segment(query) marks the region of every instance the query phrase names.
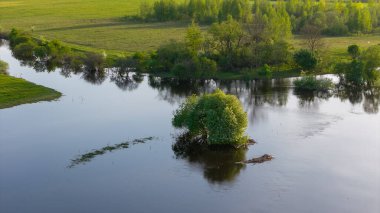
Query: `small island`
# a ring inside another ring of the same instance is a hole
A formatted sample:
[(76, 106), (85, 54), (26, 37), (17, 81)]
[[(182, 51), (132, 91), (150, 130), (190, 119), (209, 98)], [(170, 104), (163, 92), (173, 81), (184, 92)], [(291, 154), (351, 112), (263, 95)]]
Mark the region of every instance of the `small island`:
[(49, 88), (29, 82), (21, 78), (18, 78), (3, 74), (0, 74), (0, 109), (7, 108), (22, 104), (31, 103), (42, 101), (51, 101), (57, 99), (62, 95), (61, 93)]

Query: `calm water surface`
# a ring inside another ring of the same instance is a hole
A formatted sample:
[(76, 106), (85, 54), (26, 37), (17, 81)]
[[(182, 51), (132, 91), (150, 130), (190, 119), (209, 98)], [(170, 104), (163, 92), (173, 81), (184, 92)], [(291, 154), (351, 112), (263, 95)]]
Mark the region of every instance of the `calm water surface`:
[[(296, 94), (291, 87), (291, 80), (261, 81), (182, 81), (131, 75), (117, 75), (110, 72), (107, 76), (65, 73), (58, 70), (54, 72), (37, 72), (27, 66), (21, 66), (5, 45), (0, 50), (0, 58), (10, 64), (10, 74), (60, 91), (65, 95), (56, 101), (28, 104), (0, 110), (0, 213), (83, 212), (265, 212), (315, 212), (334, 213), (339, 212), (355, 212), (380, 213), (380, 135), (379, 90), (374, 89), (364, 92), (345, 92), (331, 97), (325, 94), (307, 95)], [(179, 131), (170, 126), (173, 112), (187, 95), (212, 91), (218, 87), (239, 97), (248, 113), (249, 119), (248, 134), (259, 143), (233, 155), (212, 152), (194, 155), (176, 155), (171, 148)], [(151, 137), (155, 139), (142, 143), (130, 144), (128, 148), (115, 150), (96, 156), (90, 161), (70, 167), (72, 160), (83, 154), (139, 138)], [(233, 161), (259, 156), (266, 153), (274, 155), (275, 160), (261, 164), (241, 166), (235, 165)]]

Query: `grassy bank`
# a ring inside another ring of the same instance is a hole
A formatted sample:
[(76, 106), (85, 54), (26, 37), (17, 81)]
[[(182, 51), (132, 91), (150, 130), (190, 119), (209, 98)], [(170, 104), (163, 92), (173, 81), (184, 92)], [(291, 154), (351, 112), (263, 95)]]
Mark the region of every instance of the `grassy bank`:
[(48, 101), (53, 100), (59, 98), (62, 94), (52, 89), (48, 88), (32, 83), (20, 78), (16, 78), (11, 76), (5, 75), (0, 74), (0, 109), (6, 108), (22, 104), (31, 103), (42, 101)]
[[(172, 39), (179, 40), (183, 38), (188, 23), (169, 22), (163, 23), (154, 23), (132, 22), (127, 21), (123, 18), (128, 15), (135, 15), (138, 13), (141, 0), (112, 0), (108, 1), (100, 0), (73, 0), (68, 2), (67, 0), (30, 0), (26, 1), (10, 0), (0, 1), (0, 24), (6, 32), (15, 27), (28, 31), (32, 31), (35, 37), (43, 36), (49, 39), (57, 39), (64, 42), (73, 48), (81, 50), (100, 52), (105, 51), (109, 54), (115, 55), (128, 54), (138, 51), (145, 51), (154, 50), (161, 44)], [(330, 37), (325, 39), (325, 43), (326, 53), (336, 56), (345, 55), (347, 46), (355, 43), (364, 48), (375, 44), (380, 43), (380, 35), (369, 35), (362, 37)], [(293, 43), (296, 48), (303, 45), (302, 39), (298, 36), (294, 36)], [(151, 2), (155, 0), (145, 0), (145, 2)], [(202, 29), (206, 30), (207, 26)]]

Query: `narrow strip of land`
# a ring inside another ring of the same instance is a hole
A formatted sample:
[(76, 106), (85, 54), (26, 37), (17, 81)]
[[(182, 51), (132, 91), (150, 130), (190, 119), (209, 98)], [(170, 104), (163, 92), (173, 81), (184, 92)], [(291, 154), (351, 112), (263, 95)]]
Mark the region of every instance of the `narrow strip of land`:
[(5, 75), (0, 74), (0, 109), (7, 108), (22, 104), (39, 102), (40, 101), (49, 101), (54, 100), (61, 97), (61, 93), (49, 88), (29, 82), (23, 79)]

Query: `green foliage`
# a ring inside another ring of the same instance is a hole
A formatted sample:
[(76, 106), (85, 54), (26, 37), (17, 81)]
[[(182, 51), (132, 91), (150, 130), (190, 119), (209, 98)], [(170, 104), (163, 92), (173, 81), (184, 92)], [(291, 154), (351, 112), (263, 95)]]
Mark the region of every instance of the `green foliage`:
[(269, 78), (272, 76), (272, 72), (270, 66), (266, 64), (260, 69), (259, 69), (258, 73), (259, 75), (264, 77)]
[(344, 73), (344, 81), (346, 84), (361, 85), (365, 84), (372, 85), (376, 82), (380, 75), (378, 70), (377, 70), (380, 65), (380, 45), (375, 45), (370, 47), (361, 53), (360, 52), (360, 48), (356, 45), (352, 45), (348, 47), (348, 51), (352, 58), (352, 61), (349, 63), (343, 63), (339, 64), (336, 68), (337, 72)]
[[(276, 66), (290, 63), (292, 55), (291, 50), (292, 48), (290, 44), (284, 40), (276, 40), (276, 36), (269, 38), (265, 38), (264, 32), (258, 33), (255, 29), (256, 25), (252, 23), (245, 25), (233, 19), (230, 15), (225, 22), (215, 23), (211, 26), (208, 32), (208, 36), (203, 35), (199, 26), (194, 22), (188, 27), (184, 42), (172, 41), (159, 47), (157, 51), (150, 54), (150, 57), (145, 57), (141, 60), (135, 60), (135, 66), (144, 67), (150, 72), (170, 72), (176, 76), (181, 78), (198, 77), (206, 77), (212, 75), (216, 70), (229, 71), (237, 71), (248, 68), (264, 66), (266, 64), (269, 66)], [(271, 73), (265, 68), (266, 70), (264, 76), (270, 77)]]
[(247, 21), (250, 16), (250, 4), (248, 0), (192, 0), (181, 2), (177, 2), (173, 0), (159, 0), (150, 5), (145, 2), (140, 5), (140, 13), (138, 17), (141, 19), (149, 21), (167, 21), (190, 20), (192, 19), (198, 22), (207, 23), (212, 23), (216, 21), (222, 21), (226, 20), (228, 16), (232, 16), (235, 19), (242, 21)]
[(333, 83), (330, 79), (324, 78), (317, 79), (315, 76), (306, 76), (304, 77), (303, 77), (294, 81), (293, 83), (295, 87), (296, 90), (307, 91), (326, 91), (333, 88), (334, 84)]
[(150, 70), (152, 72), (171, 72), (176, 76), (180, 78), (189, 78), (193, 77), (206, 76), (210, 73), (216, 72), (217, 66), (215, 61), (206, 57), (202, 55), (195, 49), (193, 45), (195, 43), (190, 43), (190, 47), (185, 43), (172, 41), (169, 43), (161, 46), (157, 51), (157, 52), (151, 55)]
[(186, 59), (192, 58), (192, 56), (185, 44), (186, 43), (174, 41), (171, 41), (167, 44), (161, 45), (158, 49), (156, 53), (152, 55), (153, 62), (152, 66), (153, 64), (152, 70), (156, 72), (166, 72), (171, 70), (174, 66), (176, 64)]
[(0, 60), (0, 74), (8, 74), (8, 64), (5, 62)]
[(380, 74), (378, 69), (380, 66), (380, 47), (379, 45), (375, 45), (368, 48), (361, 54), (360, 59), (361, 61), (364, 65), (363, 77), (364, 81), (368, 84), (373, 85), (376, 80), (378, 79)]
[(159, 0), (150, 5), (146, 3), (141, 4), (139, 17), (144, 20), (168, 21), (187, 20), (194, 19), (199, 22), (210, 23), (225, 21), (230, 15), (236, 20), (243, 22), (249, 22), (251, 21), (263, 23), (268, 26), (267, 31), (268, 37), (282, 35), (276, 39), (288, 37), (292, 32), (299, 32), (305, 25), (312, 25), (318, 27), (324, 34), (337, 36), (352, 33), (370, 33), (379, 24), (380, 3), (372, 1), (366, 4), (360, 2), (356, 3), (349, 1), (347, 3), (340, 1), (326, 3), (324, 0), (319, 1), (309, 0), (290, 0), (285, 2), (281, 1), (272, 2), (268, 0), (256, 0), (252, 7), (248, 0), (191, 0), (180, 3), (173, 0)]
[(294, 54), (294, 60), (301, 69), (308, 71), (313, 70), (317, 65), (317, 59), (315, 55), (315, 54), (310, 51), (303, 49), (301, 49)]
[(185, 39), (186, 45), (189, 49), (192, 54), (195, 55), (201, 50), (203, 45), (204, 39), (200, 28), (198, 24), (197, 24), (193, 21), (191, 25), (187, 28)]
[(345, 75), (345, 79), (346, 81), (355, 85), (360, 85), (364, 83), (363, 80), (364, 80), (363, 77), (364, 67), (362, 62), (357, 60), (353, 60), (349, 65), (350, 66), (345, 66), (345, 70), (344, 71)]
[(246, 142), (247, 138), (244, 134), (248, 124), (247, 117), (239, 100), (234, 95), (227, 95), (218, 89), (216, 91), (210, 94), (206, 94), (201, 96), (195, 96), (195, 95), (188, 97), (175, 113), (172, 122), (173, 126), (180, 128), (187, 128), (192, 136), (202, 136), (207, 139), (207, 143), (210, 145), (222, 144), (231, 145), (238, 145)]
[(238, 51), (241, 47), (242, 43), (242, 39), (245, 33), (240, 23), (233, 19), (230, 15), (226, 21), (222, 22), (213, 24), (210, 29), (209, 32), (212, 37), (210, 41), (212, 47), (211, 51), (215, 51), (219, 58), (219, 65), (225, 70), (231, 70), (235, 68), (234, 62), (238, 55)]
[(348, 45), (347, 51), (350, 55), (352, 59), (355, 59), (359, 57), (360, 55), (360, 49), (358, 45), (350, 45), (349, 47)]

